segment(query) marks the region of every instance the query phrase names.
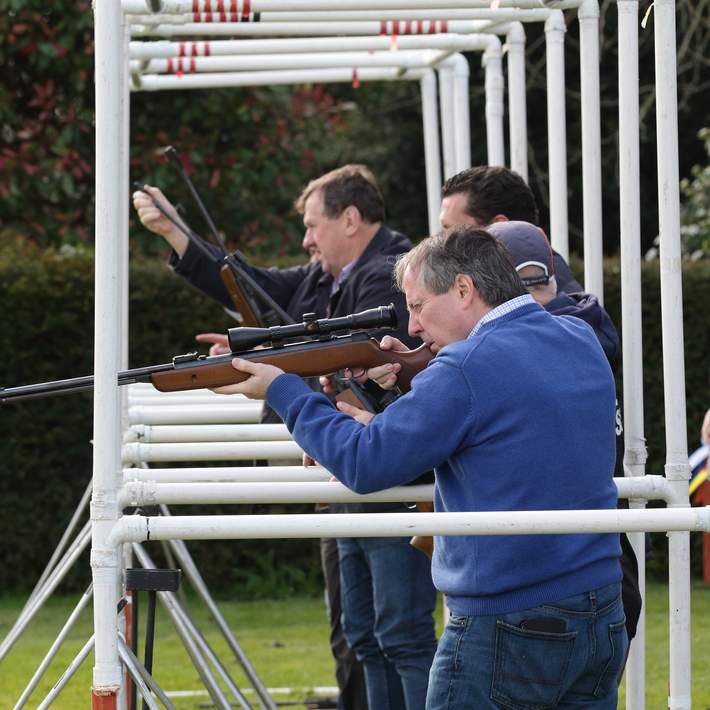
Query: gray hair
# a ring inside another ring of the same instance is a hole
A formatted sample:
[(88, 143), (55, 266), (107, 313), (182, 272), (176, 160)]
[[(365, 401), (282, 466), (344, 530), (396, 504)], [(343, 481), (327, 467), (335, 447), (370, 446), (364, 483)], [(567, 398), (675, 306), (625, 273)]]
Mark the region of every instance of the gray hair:
[(495, 307), (513, 298), (527, 293), (502, 244), (485, 230), (471, 226), (459, 226), (425, 239), (409, 252), (400, 256), (395, 266), (395, 283), (401, 291), (405, 272), (409, 269), (417, 270), (424, 286), (432, 293), (438, 295), (447, 292), (453, 285), (457, 275), (462, 274), (470, 277), (484, 303), (489, 306)]

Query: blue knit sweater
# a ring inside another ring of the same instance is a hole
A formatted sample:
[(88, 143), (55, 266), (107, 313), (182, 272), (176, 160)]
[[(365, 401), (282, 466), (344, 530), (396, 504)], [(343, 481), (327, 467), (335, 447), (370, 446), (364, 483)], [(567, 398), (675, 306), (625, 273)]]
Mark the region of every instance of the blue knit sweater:
[[(535, 303), (528, 303), (483, 325), (474, 336), (445, 347), (413, 381), (412, 390), (364, 426), (335, 410), (325, 396), (312, 391), (295, 375), (280, 375), (268, 389), (268, 402), (281, 415), (297, 442), (345, 485), (364, 494), (408, 482), (432, 466), (436, 474), (435, 505), (436, 511), (497, 511), (591, 509), (613, 509), (617, 502), (612, 478), (615, 450), (614, 418), (615, 392), (610, 368), (593, 330), (578, 318), (552, 316)], [(448, 595), (447, 604), (457, 614), (507, 613), (558, 600), (621, 580), (619, 534), (577, 534), (573, 535), (447, 536), (436, 538), (432, 572), (436, 587)]]

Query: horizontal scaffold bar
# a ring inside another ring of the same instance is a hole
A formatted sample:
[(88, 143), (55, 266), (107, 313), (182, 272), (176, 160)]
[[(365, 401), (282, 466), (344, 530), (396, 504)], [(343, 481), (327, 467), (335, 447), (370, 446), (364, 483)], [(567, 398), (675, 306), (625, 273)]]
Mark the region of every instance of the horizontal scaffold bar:
[(128, 468), (123, 471), (124, 482), (139, 481), (152, 481), (162, 483), (203, 482), (286, 482), (328, 481), (332, 475), (320, 466), (307, 467), (295, 466), (240, 466), (165, 468)]
[(257, 423), (261, 417), (262, 407), (261, 402), (253, 404), (236, 403), (232, 405), (214, 404), (191, 404), (178, 406), (165, 404), (157, 405), (137, 405), (128, 407), (128, 424), (133, 425), (139, 424), (150, 425), (207, 424), (220, 424)]
[[(155, 3), (150, 0), (122, 0), (123, 12), (130, 14), (154, 13), (185, 14), (211, 12), (218, 13), (223, 12), (236, 13), (242, 16), (246, 13), (284, 11), (296, 12), (311, 11), (327, 11), (333, 9), (333, 0), (161, 0), (158, 4), (158, 10), (154, 8)], [(459, 8), (468, 9), (473, 8), (490, 9), (492, 0), (338, 0), (338, 10), (397, 10), (420, 9), (430, 10)], [(498, 0), (498, 8), (547, 9), (572, 9), (580, 4), (579, 0)]]
[(110, 535), (110, 544), (115, 545), (127, 542), (174, 539), (255, 539), (349, 537), (403, 537), (415, 535), (484, 535), (563, 534), (635, 531), (710, 531), (710, 506), (699, 508), (677, 508), (634, 510), (597, 510), (429, 513), (393, 513), (382, 515), (341, 514), (201, 516), (145, 517), (135, 515), (125, 516), (116, 523)]
[(356, 494), (338, 482), (301, 482), (199, 483), (158, 483), (144, 481), (128, 483), (124, 486), (120, 499), (123, 507), (163, 504), (267, 504), (399, 502), (431, 501), (433, 496), (433, 484), (396, 487), (366, 495)]
[[(393, 38), (385, 36), (375, 35), (373, 36), (341, 37), (295, 37), (271, 39), (254, 39), (191, 41), (170, 41), (166, 40), (148, 41), (133, 40), (130, 44), (130, 59), (170, 58), (171, 57), (194, 58), (198, 57), (261, 54), (269, 55), (285, 53), (332, 53), (366, 51), (393, 51)], [(397, 37), (395, 47), (397, 51), (403, 50), (432, 49), (459, 51), (467, 51), (481, 48), (494, 39), (493, 35), (483, 34), (458, 35), (445, 33), (425, 36), (410, 35)]]
[(273, 442), (237, 442), (149, 444), (131, 443), (123, 445), (123, 459), (124, 463), (198, 461), (222, 460), (241, 461), (257, 459), (271, 460), (300, 459), (303, 452), (294, 441), (275, 441)]
[(321, 11), (314, 11), (250, 13), (246, 15), (228, 12), (209, 12), (182, 14), (149, 14), (129, 15), (128, 20), (136, 25), (148, 25), (237, 24), (273, 24), (310, 22), (346, 23), (353, 22), (378, 22), (399, 23), (395, 31), (402, 34), (426, 34), (444, 30), (439, 27), (445, 22), (486, 21), (522, 21), (526, 22), (545, 21), (549, 15), (550, 10), (546, 8), (524, 9), (517, 8), (495, 9), (487, 8), (463, 8), (380, 10), (348, 10), (332, 9)]
[(152, 443), (210, 442), (271, 441), (289, 441), (293, 438), (284, 424), (250, 424), (236, 423), (230, 424), (149, 425), (138, 424), (134, 425), (125, 433), (124, 441), (138, 441), (145, 444)]
[(199, 88), (216, 88), (223, 87), (281, 85), (312, 83), (351, 83), (356, 77), (358, 81), (388, 81), (419, 80), (425, 70), (409, 69), (365, 68), (360, 70), (340, 69), (331, 69), (282, 71), (232, 72), (177, 75), (149, 75), (133, 76), (132, 90), (177, 90)]

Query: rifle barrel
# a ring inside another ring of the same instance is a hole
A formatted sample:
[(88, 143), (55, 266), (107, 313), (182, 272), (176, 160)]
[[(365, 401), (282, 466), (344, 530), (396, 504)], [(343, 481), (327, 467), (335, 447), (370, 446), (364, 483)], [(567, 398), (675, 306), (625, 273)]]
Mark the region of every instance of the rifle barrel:
[[(85, 376), (41, 383), (5, 388), (0, 388), (0, 404), (11, 401), (26, 400), (74, 393), (93, 390), (94, 384), (94, 375)], [(121, 386), (139, 382), (150, 382), (153, 374), (174, 369), (174, 365), (171, 363), (118, 372), (118, 385)]]

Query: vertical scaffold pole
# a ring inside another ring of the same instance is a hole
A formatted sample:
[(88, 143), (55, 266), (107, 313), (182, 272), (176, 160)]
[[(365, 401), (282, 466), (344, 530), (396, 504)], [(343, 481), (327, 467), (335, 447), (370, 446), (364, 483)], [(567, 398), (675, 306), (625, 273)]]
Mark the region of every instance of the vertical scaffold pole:
[[(624, 470), (628, 476), (644, 476), (647, 455), (644, 432), (641, 263), (640, 214), (639, 103), (638, 38), (638, 0), (618, 0), (619, 160), (620, 200), (620, 234), (623, 374), (623, 415), (625, 438)], [(631, 645), (626, 671), (626, 698), (627, 710), (645, 710), (645, 606), (642, 606), (635, 638)], [(637, 558), (641, 597), (645, 600), (645, 535), (641, 533), (628, 533)], [(629, 500), (630, 508), (644, 508), (645, 500)]]
[(456, 172), (469, 168), (471, 164), (471, 133), (469, 103), (469, 65), (463, 54), (455, 53), (445, 61), (450, 61), (453, 69), (453, 102), (455, 115), (454, 126), (455, 164)]
[(567, 178), (566, 135), (565, 85), (564, 41), (565, 27), (563, 14), (560, 10), (552, 10), (545, 24), (546, 49), (547, 111), (549, 175), (550, 238), (553, 247), (566, 261), (569, 256), (568, 230)]
[(436, 67), (439, 81), (440, 120), (444, 179), (447, 179), (456, 173), (455, 117), (454, 110), (453, 70), (449, 64), (443, 62)]
[(439, 138), (439, 128), (437, 108), (437, 90), (434, 70), (428, 69), (423, 72), (420, 82), (425, 162), (429, 234), (436, 234), (440, 229), (439, 217), (441, 197), (441, 164)]
[(119, 549), (108, 542), (108, 537), (119, 516), (117, 489), (121, 473), (120, 430), (120, 403), (116, 377), (121, 355), (121, 332), (120, 283), (123, 212), (127, 208), (121, 201), (120, 183), (124, 176), (121, 124), (124, 118), (122, 13), (120, 0), (103, 0), (94, 4), (95, 36), (96, 170), (95, 249), (95, 310), (93, 491), (91, 505), (92, 537), (91, 563), (94, 589), (95, 664), (93, 671), (92, 710), (115, 710), (122, 681), (117, 642), (116, 613), (119, 588)]
[[(120, 203), (123, 207), (120, 212), (122, 218), (119, 250), (121, 268), (120, 279), (121, 335), (121, 355), (120, 368), (124, 370), (129, 368), (129, 236), (128, 232), (130, 169), (130, 78), (129, 65), (130, 43), (130, 28), (124, 21), (122, 36), (122, 59), (121, 57), (123, 116), (121, 123), (121, 139), (122, 154), (121, 161), (122, 177), (117, 189), (120, 194)], [(119, 630), (128, 643), (132, 642), (133, 593), (132, 592), (119, 618)], [(121, 411), (121, 431), (128, 430), (128, 389), (123, 387), (120, 393)], [(124, 669), (124, 680), (118, 700), (121, 708), (129, 706), (124, 695), (131, 692), (133, 682), (128, 668)], [(128, 544), (122, 546), (121, 570), (132, 567), (132, 546)]]
[(581, 98), (583, 202), (584, 274), (585, 290), (596, 295), (603, 305), (603, 242), (602, 209), (601, 158), (599, 35), (599, 5), (597, 0), (584, 0), (578, 9), (580, 40), (580, 76)]
[(504, 84), (502, 68), (502, 51), (499, 39), (495, 36), (482, 56), (482, 63), (485, 69), (485, 104), (487, 148), (488, 165), (505, 166), (504, 127)]
[[(689, 470), (687, 448), (682, 294), (682, 261), (680, 245), (680, 220), (679, 195), (675, 1), (671, 0), (655, 0), (654, 12), (658, 191), (664, 394), (666, 439), (666, 456), (665, 475), (675, 495), (669, 507), (689, 507), (688, 492)], [(671, 710), (689, 710), (691, 706), (690, 589), (689, 532), (669, 532), (670, 691), (668, 705)]]
[(510, 168), (516, 172), (527, 182), (528, 178), (527, 137), (525, 53), (526, 37), (522, 22), (511, 23), (506, 36), (507, 56), (509, 131), (510, 153)]

